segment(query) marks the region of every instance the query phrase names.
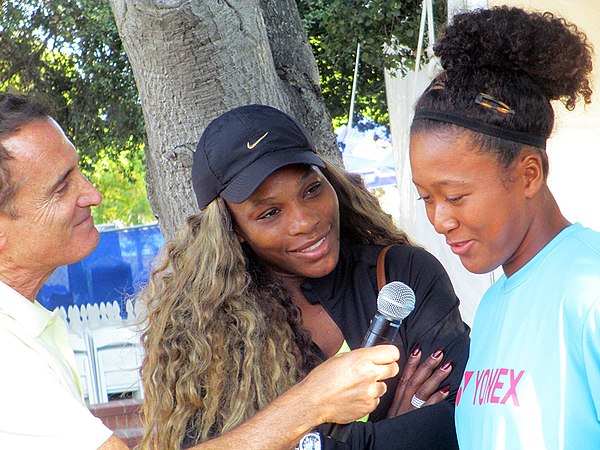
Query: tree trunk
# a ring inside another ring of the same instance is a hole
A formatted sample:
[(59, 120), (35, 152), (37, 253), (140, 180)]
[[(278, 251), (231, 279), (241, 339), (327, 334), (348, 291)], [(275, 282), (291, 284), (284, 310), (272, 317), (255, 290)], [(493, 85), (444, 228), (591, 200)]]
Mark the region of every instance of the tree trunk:
[(211, 120), (227, 110), (244, 104), (259, 103), (275, 106), (298, 118), (312, 134), (319, 153), (339, 157), (330, 118), (322, 100), (316, 63), (301, 24), (295, 0), (110, 0), (118, 29), (133, 70), (142, 104), (147, 132), (147, 182), (149, 199), (165, 237), (170, 238), (188, 216), (198, 211), (190, 180), (192, 153), (202, 132)]

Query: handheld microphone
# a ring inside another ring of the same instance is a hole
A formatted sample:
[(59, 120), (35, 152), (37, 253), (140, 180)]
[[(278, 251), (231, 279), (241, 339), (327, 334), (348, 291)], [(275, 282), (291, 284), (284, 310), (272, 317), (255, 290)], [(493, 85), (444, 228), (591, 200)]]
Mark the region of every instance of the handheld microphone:
[[(380, 290), (377, 300), (377, 311), (371, 322), (368, 330), (360, 347), (366, 348), (381, 344), (395, 344), (399, 329), (403, 319), (407, 317), (414, 308), (415, 302), (415, 295), (412, 289), (405, 284), (399, 281), (394, 281), (387, 284)], [(350, 424), (330, 424), (326, 433), (328, 437), (341, 442), (346, 442), (349, 436), (350, 428)]]

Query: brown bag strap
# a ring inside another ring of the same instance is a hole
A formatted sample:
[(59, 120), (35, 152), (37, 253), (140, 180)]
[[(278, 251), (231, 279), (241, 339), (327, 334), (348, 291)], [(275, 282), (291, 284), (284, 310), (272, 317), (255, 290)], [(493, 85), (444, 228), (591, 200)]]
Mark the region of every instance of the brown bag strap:
[(388, 251), (391, 247), (395, 246), (397, 244), (391, 244), (381, 249), (377, 261), (377, 280), (378, 290), (380, 291), (386, 283), (385, 264), (385, 256)]

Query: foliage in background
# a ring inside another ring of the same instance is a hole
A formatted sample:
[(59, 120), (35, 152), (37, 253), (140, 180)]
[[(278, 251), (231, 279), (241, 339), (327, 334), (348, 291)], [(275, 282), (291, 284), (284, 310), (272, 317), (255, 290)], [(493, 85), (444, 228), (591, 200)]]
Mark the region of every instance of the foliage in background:
[(92, 0), (28, 0), (5, 0), (1, 3), (2, 17), (0, 24), (0, 86), (4, 89), (13, 88), (20, 91), (35, 91), (45, 94), (53, 105), (56, 118), (81, 152), (86, 155), (85, 164), (93, 164), (100, 153), (107, 153), (116, 159), (121, 151), (130, 150), (144, 141), (143, 118), (133, 77), (128, 61), (120, 41), (108, 2)]
[(87, 175), (92, 183), (104, 194), (103, 202), (93, 210), (95, 223), (100, 224), (112, 223), (119, 226), (127, 226), (150, 223), (157, 221), (148, 202), (146, 191), (146, 185), (144, 176), (145, 170), (144, 166), (145, 158), (143, 147), (139, 146), (133, 149), (121, 152), (117, 160), (106, 154), (100, 154), (95, 165), (95, 169), (93, 173)]
[[(145, 136), (143, 117), (133, 76), (119, 37), (108, 1), (86, 0), (28, 0), (3, 0), (0, 4), (2, 19), (0, 23), (0, 89), (4, 91), (33, 92), (40, 93), (53, 107), (54, 115), (82, 156), (82, 169), (105, 195), (105, 203), (96, 212), (96, 223), (119, 220), (125, 224), (135, 224), (154, 219), (145, 195), (143, 147)], [(125, 189), (118, 183), (134, 183)], [(125, 195), (119, 190), (131, 190), (131, 195)]]
[[(33, 91), (45, 94), (54, 106), (55, 116), (82, 155), (82, 168), (105, 196), (104, 204), (95, 211), (97, 223), (119, 221), (124, 224), (136, 224), (154, 220), (145, 194), (143, 149), (145, 137), (143, 117), (133, 75), (119, 37), (108, 0), (1, 0), (0, 5), (0, 90)], [(388, 124), (383, 72), (384, 68), (397, 67), (403, 72), (412, 66), (418, 35), (421, 0), (296, 0), (318, 64), (325, 101), (336, 126), (347, 122), (357, 42), (362, 45), (355, 121), (361, 116), (380, 124)], [(439, 23), (446, 14), (445, 1), (436, 1), (434, 8)], [(386, 46), (396, 49), (389, 54), (381, 51)]]
[[(355, 122), (359, 120), (359, 115), (379, 124), (389, 126), (384, 81), (384, 68), (394, 68), (404, 73), (414, 67), (414, 54), (417, 46), (422, 0), (297, 0), (298, 7), (311, 43), (320, 72), (321, 84), (327, 106), (337, 125), (347, 122), (357, 45), (360, 41), (361, 50), (357, 92), (355, 103)], [(437, 24), (443, 23), (447, 14), (447, 1), (434, 1), (434, 11)]]

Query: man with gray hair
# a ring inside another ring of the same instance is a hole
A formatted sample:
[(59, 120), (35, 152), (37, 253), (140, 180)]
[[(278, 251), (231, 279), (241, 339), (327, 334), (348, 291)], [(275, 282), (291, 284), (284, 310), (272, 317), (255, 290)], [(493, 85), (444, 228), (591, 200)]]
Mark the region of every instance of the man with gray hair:
[[(82, 399), (82, 392), (73, 354), (69, 344), (66, 326), (56, 313), (51, 313), (35, 301), (38, 291), (56, 268), (81, 260), (95, 248), (99, 239), (89, 208), (99, 204), (103, 198), (78, 169), (79, 157), (60, 127), (49, 115), (49, 107), (28, 97), (2, 93), (0, 100), (0, 357), (3, 362), (0, 381), (0, 449), (37, 448), (76, 449), (100, 447), (113, 433), (88, 411)], [(91, 442), (87, 448), (81, 442)]]

